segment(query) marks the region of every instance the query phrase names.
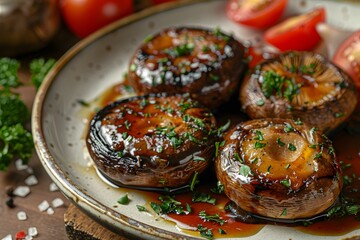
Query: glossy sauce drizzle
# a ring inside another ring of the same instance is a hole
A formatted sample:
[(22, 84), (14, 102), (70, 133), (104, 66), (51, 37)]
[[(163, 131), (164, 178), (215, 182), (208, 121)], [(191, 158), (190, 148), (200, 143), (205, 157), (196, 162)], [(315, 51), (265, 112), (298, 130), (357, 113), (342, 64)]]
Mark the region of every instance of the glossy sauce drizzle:
[[(211, 169), (203, 174), (200, 184), (196, 189), (197, 192), (205, 193), (216, 199), (216, 204), (193, 202), (192, 199), (195, 192), (188, 192), (175, 195), (174, 199), (180, 202), (184, 208), (187, 202), (191, 208), (191, 214), (181, 214), (169, 213), (168, 217), (194, 230), (187, 230), (181, 227), (181, 231), (198, 237), (200, 232), (196, 230), (200, 224), (205, 229), (211, 229), (214, 238), (223, 237), (241, 237), (252, 236), (261, 230), (266, 225), (262, 224), (249, 224), (236, 221), (225, 209), (226, 204), (230, 201), (224, 194), (218, 194), (214, 193), (210, 190), (216, 186), (216, 181), (215, 174)], [(356, 204), (360, 204), (360, 105), (356, 111), (350, 121), (340, 130), (330, 137), (333, 141), (337, 157), (343, 167), (343, 175), (346, 179), (342, 193), (344, 197), (349, 197), (355, 200)], [(360, 221), (359, 216), (345, 216), (347, 217), (335, 218), (311, 224), (308, 226), (298, 226), (292, 228), (305, 233), (314, 235), (333, 236), (337, 236), (345, 234), (360, 228)], [(111, 102), (118, 99), (126, 94), (133, 94), (128, 92), (129, 88), (126, 80), (106, 91), (96, 102), (98, 107), (104, 107)], [(160, 203), (158, 198), (163, 195), (151, 192), (133, 190), (142, 195), (148, 204), (145, 205), (150, 208), (150, 202)], [(207, 215), (213, 215), (218, 214), (220, 219), (225, 220), (222, 225), (212, 221), (205, 221), (199, 217), (199, 213), (205, 210)], [(220, 112), (218, 116), (224, 116), (234, 118), (234, 113), (224, 112)], [(225, 122), (221, 117), (218, 122)], [(241, 115), (238, 119), (242, 119)], [(267, 224), (274, 224), (270, 222)]]

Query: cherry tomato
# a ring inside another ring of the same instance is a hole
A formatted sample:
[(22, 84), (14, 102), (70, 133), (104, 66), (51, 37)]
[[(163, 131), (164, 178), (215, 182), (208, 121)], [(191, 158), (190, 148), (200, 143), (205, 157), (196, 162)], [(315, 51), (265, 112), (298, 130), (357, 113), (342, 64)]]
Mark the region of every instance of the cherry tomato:
[(60, 5), (61, 11), (64, 19), (71, 31), (73, 31), (77, 36), (81, 37), (85, 37), (93, 32), (106, 25), (122, 17), (126, 16), (130, 14), (134, 11), (133, 0), (66, 0), (61, 0)]
[(304, 51), (313, 49), (317, 45), (321, 39), (320, 35), (317, 33), (316, 26), (319, 22), (324, 22), (326, 14), (324, 8), (317, 8), (310, 12), (300, 15), (292, 17), (268, 29), (264, 34), (264, 39), (270, 44), (276, 47), (282, 51), (293, 50)]
[(241, 24), (260, 29), (269, 27), (275, 24), (282, 14), (283, 13), (287, 3), (287, 0), (229, 0), (227, 4), (227, 16), (234, 21)]
[(333, 62), (343, 69), (346, 72), (351, 76), (355, 83), (358, 89), (360, 90), (360, 31), (357, 31), (344, 41), (338, 49), (333, 58)]

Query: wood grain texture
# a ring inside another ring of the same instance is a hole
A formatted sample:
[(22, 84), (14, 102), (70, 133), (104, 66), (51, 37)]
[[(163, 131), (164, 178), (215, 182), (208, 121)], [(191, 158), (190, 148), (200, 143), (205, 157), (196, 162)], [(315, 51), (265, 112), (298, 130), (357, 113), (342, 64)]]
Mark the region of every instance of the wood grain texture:
[[(34, 170), (34, 174), (37, 178), (39, 182), (36, 186), (30, 186), (31, 192), (26, 198), (14, 197), (13, 200), (16, 208), (9, 208), (5, 203), (8, 198), (6, 191), (10, 188), (14, 188), (18, 186), (25, 186), (24, 180), (31, 175), (25, 171), (17, 171), (13, 163), (8, 170), (0, 173), (0, 240), (9, 234), (14, 238), (16, 232), (23, 231), (27, 232), (29, 227), (36, 227), (39, 234), (36, 239), (42, 239), (46, 240), (50, 239), (63, 240), (68, 239), (66, 235), (63, 218), (65, 212), (67, 207), (70, 204), (60, 191), (54, 192), (49, 191), (49, 186), (52, 181), (42, 166), (34, 150), (33, 155), (29, 162), (29, 166)], [(19, 77), (23, 85), (17, 89), (17, 91), (28, 107), (29, 111), (31, 109), (36, 92), (35, 88), (31, 84), (29, 68), (29, 64), (32, 59), (42, 57), (46, 59), (51, 58), (57, 59), (79, 40), (63, 26), (50, 44), (45, 48), (37, 52), (16, 58), (21, 62), (21, 67), (19, 71)], [(50, 215), (45, 212), (40, 212), (38, 206), (43, 200), (47, 200), (49, 204), (56, 198), (60, 198), (66, 203), (62, 207), (54, 209), (54, 214)], [(21, 222), (17, 218), (17, 212), (24, 211), (27, 215), (27, 220)], [(30, 129), (30, 123), (26, 128)]]
[(83, 213), (73, 205), (71, 204), (65, 213), (64, 217), (65, 227), (67, 235), (70, 240), (127, 240), (127, 238), (118, 235), (105, 228), (96, 222), (91, 219)]

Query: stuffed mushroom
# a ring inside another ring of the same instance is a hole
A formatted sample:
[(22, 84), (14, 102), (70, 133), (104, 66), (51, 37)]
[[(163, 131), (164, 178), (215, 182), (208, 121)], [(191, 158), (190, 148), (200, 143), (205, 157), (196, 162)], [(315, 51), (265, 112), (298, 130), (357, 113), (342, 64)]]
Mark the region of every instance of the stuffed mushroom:
[(224, 33), (217, 29), (213, 30), (200, 28), (178, 27), (175, 27), (166, 29), (155, 35), (148, 38), (135, 52), (129, 64), (129, 80), (139, 94), (164, 92), (177, 93), (190, 93), (191, 97), (210, 108), (216, 108), (229, 99), (239, 86), (240, 79), (246, 65), (244, 57), (245, 51), (245, 47), (231, 36)]
[(304, 122), (280, 119), (262, 119), (260, 120), (253, 120), (239, 124), (225, 135), (225, 144), (219, 151), (215, 164), (216, 176), (223, 185), (226, 195), (238, 206), (244, 211), (257, 215), (275, 219), (293, 219), (308, 218), (318, 214), (329, 208), (335, 201), (340, 193), (342, 186), (341, 170), (336, 160), (334, 150), (329, 140), (314, 128), (309, 128)]
[(116, 184), (122, 186), (148, 188), (174, 188), (182, 186), (190, 182), (195, 173), (201, 173), (209, 164), (213, 158), (216, 123), (215, 118), (209, 110), (200, 106), (198, 102), (184, 95), (170, 95), (163, 93), (144, 96), (139, 96), (117, 101), (107, 106), (96, 114), (92, 120), (87, 138), (87, 148), (97, 168), (107, 179)]
[(249, 116), (254, 119), (263, 118), (279, 118), (300, 119), (308, 124), (326, 132), (333, 130), (343, 122), (351, 115), (355, 108), (357, 103), (357, 92), (354, 84), (351, 78), (344, 72), (319, 54), (310, 52), (287, 52), (260, 64), (245, 78), (240, 91), (240, 99), (242, 107)]

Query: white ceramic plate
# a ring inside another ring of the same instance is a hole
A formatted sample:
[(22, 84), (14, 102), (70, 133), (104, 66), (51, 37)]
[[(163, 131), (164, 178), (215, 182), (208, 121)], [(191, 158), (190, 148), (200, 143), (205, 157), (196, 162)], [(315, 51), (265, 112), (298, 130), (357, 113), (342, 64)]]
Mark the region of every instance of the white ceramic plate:
[[(44, 167), (66, 196), (85, 212), (98, 221), (119, 233), (127, 233), (137, 238), (166, 239), (196, 238), (200, 235), (188, 235), (180, 230), (172, 223), (136, 210), (136, 204), (144, 205), (145, 201), (139, 192), (126, 189), (117, 189), (110, 187), (100, 180), (93, 169), (88, 167), (88, 162), (83, 153), (84, 143), (83, 136), (85, 125), (78, 113), (82, 107), (76, 102), (80, 99), (90, 101), (114, 84), (122, 80), (122, 76), (126, 71), (129, 59), (134, 50), (143, 40), (147, 36), (161, 30), (166, 27), (187, 25), (208, 27), (212, 28), (219, 27), (226, 32), (232, 32), (241, 40), (253, 39), (257, 35), (256, 31), (244, 28), (228, 20), (225, 14), (225, 7), (226, 1), (186, 1), (182, 4), (176, 3), (147, 10), (115, 23), (80, 42), (60, 59), (57, 64), (47, 77), (37, 95), (33, 111), (33, 132), (36, 149)], [(329, 13), (328, 22), (332, 25), (352, 30), (360, 28), (360, 5), (342, 3), (331, 1), (321, 1), (291, 0), (286, 11), (287, 15), (297, 12), (303, 12), (313, 8), (318, 5), (324, 5)], [(303, 239), (337, 239), (340, 237), (318, 236), (308, 235), (288, 227), (266, 226), (257, 234), (246, 239)], [(117, 200), (126, 193), (133, 200), (127, 206), (116, 204)], [(359, 230), (341, 237), (360, 235)]]

